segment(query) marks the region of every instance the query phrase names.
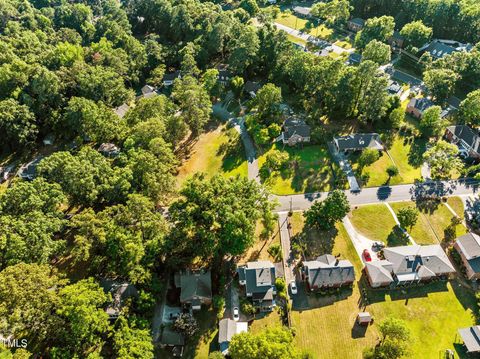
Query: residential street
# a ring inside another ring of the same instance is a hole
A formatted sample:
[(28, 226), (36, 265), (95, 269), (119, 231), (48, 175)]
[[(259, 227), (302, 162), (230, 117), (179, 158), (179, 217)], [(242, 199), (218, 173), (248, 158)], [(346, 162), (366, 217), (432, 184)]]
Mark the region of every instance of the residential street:
[[(344, 191), (349, 201), (352, 206), (385, 202), (395, 202), (411, 200), (415, 193), (420, 187), (438, 195), (446, 196), (472, 195), (477, 193), (479, 188), (479, 182), (474, 180), (468, 180), (460, 182), (455, 181), (449, 182), (431, 182), (418, 186), (412, 184), (366, 188), (357, 193), (353, 193), (348, 190)], [(328, 192), (317, 192), (313, 193), (284, 196), (272, 196), (278, 199), (280, 204), (277, 208), (277, 212), (290, 211), (301, 211), (309, 209), (315, 200), (327, 198)]]

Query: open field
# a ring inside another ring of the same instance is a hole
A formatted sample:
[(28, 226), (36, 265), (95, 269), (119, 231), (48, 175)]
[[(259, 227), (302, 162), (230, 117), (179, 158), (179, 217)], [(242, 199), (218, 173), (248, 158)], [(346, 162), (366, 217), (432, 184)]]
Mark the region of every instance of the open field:
[[(330, 358), (334, 359), (351, 358), (361, 358), (364, 348), (375, 345), (378, 335), (378, 323), (390, 316), (406, 321), (412, 337), (411, 352), (407, 358), (439, 358), (442, 351), (448, 348), (457, 350), (456, 357), (465, 358), (461, 345), (456, 344), (457, 329), (475, 324), (474, 313), (478, 310), (473, 292), (461, 286), (458, 281), (436, 282), (418, 287), (394, 290), (367, 290), (368, 301), (364, 309), (374, 315), (375, 323), (366, 329), (354, 325), (355, 319), (362, 301), (360, 289), (365, 283), (361, 276), (361, 263), (342, 225), (338, 225), (338, 232), (332, 252), (350, 260), (355, 265), (357, 281), (351, 294), (346, 296), (322, 296), (310, 295), (309, 303), (317, 305), (307, 309), (292, 311), (292, 320), (297, 334), (295, 338), (298, 347), (316, 359)], [(302, 230), (302, 220), (301, 213), (296, 213), (291, 217), (292, 229), (295, 233)], [(383, 219), (378, 219), (376, 223), (383, 223)]]
[(351, 221), (356, 230), (371, 240), (378, 240), (386, 243), (389, 236), (396, 224), (394, 219), (391, 213), (385, 204), (376, 204), (372, 205), (360, 206), (353, 209), (349, 215)]
[(259, 157), (258, 161), (260, 169), (266, 160), (266, 157), (270, 151), (277, 149), (281, 151), (286, 151), (289, 155), (289, 162), (284, 170), (274, 172), (262, 181), (270, 190), (273, 194), (282, 195), (313, 192), (316, 191), (328, 191), (332, 188), (333, 180), (332, 162), (327, 149), (319, 145), (306, 146), (303, 148), (296, 148), (284, 147), (279, 144), (275, 144), (274, 146)]
[(191, 150), (190, 157), (183, 162), (179, 169), (177, 179), (177, 183), (180, 185), (188, 178), (194, 174), (200, 172), (206, 173), (210, 177), (218, 173), (228, 177), (238, 175), (247, 177), (248, 168), (239, 134), (233, 129), (227, 129), (222, 125), (211, 131), (202, 134)]

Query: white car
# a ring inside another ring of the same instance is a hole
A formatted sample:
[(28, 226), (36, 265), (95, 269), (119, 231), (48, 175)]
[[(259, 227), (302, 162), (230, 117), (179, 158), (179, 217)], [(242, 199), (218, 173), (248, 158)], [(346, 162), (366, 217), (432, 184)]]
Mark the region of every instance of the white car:
[(293, 295), (297, 294), (297, 287), (295, 281), (291, 281), (293, 282), (290, 282), (290, 288), (291, 292)]
[(234, 307), (233, 310), (233, 319), (234, 321), (238, 321), (239, 319), (239, 309), (238, 307)]

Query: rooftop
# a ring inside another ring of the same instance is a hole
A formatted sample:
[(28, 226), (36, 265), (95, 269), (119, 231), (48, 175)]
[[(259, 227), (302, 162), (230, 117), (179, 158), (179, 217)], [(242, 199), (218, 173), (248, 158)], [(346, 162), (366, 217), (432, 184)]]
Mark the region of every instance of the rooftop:
[(377, 133), (369, 133), (365, 134), (352, 134), (347, 136), (339, 137), (334, 138), (334, 141), (340, 151), (349, 150), (356, 150), (368, 148), (372, 148), (380, 150), (383, 150), (383, 146), (380, 137)]

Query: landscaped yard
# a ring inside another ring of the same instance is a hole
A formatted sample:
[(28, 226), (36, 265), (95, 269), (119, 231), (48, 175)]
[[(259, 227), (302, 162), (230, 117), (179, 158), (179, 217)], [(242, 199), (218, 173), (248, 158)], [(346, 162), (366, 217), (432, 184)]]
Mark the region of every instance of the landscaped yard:
[(195, 173), (201, 172), (205, 173), (210, 177), (218, 173), (228, 177), (238, 175), (246, 177), (248, 169), (243, 147), (239, 134), (232, 128), (228, 129), (223, 125), (211, 131), (202, 134), (191, 150), (190, 157), (183, 162), (179, 169), (177, 181), (180, 186), (184, 181)]
[[(412, 338), (408, 358), (437, 359), (448, 348), (461, 351), (460, 357), (464, 357), (456, 340), (458, 328), (466, 327), (476, 324), (474, 315), (477, 311), (475, 297), (471, 291), (463, 287), (456, 281), (449, 282), (437, 282), (414, 288), (393, 290), (367, 290), (368, 302), (365, 310), (374, 315), (375, 323), (364, 331), (354, 324), (356, 316), (360, 310), (358, 304), (362, 302), (358, 281), (349, 296), (340, 298), (309, 295), (309, 302), (320, 304), (307, 309), (292, 310), (292, 319), (296, 332), (295, 342), (301, 350), (311, 354), (314, 359), (331, 358), (361, 358), (364, 348), (375, 345), (378, 335), (377, 324), (390, 316), (404, 320), (410, 330)], [(357, 281), (361, 277), (361, 263), (349, 238), (341, 224), (332, 252), (350, 260), (355, 265)], [(373, 228), (390, 220), (385, 212), (371, 206), (364, 206), (365, 210), (361, 211), (363, 220), (368, 220), (367, 211), (378, 216), (367, 225)], [(294, 213), (291, 219), (293, 233), (300, 231), (303, 220), (300, 213)]]
[(367, 205), (354, 208), (349, 215), (351, 221), (356, 230), (371, 240), (376, 240), (386, 242), (393, 229), (397, 225), (391, 213), (385, 204), (375, 204), (373, 205)]
[[(438, 240), (433, 229), (429, 223), (429, 218), (422, 213), (420, 213), (417, 222), (412, 229), (407, 228), (409, 233), (417, 244), (438, 244)], [(402, 208), (411, 207), (415, 207), (415, 203), (411, 202), (398, 202), (396, 203), (392, 203), (390, 204), (397, 215)]]
[[(368, 182), (363, 186), (371, 187), (412, 183), (417, 179), (421, 179), (421, 167), (422, 163), (420, 150), (422, 145), (419, 140), (415, 141), (396, 135), (388, 152), (383, 151), (379, 159), (371, 165), (364, 168), (362, 174), (368, 174)], [(399, 170), (399, 175), (389, 178), (387, 172), (387, 168), (394, 164)], [(351, 156), (354, 170), (358, 170), (358, 165), (357, 161), (360, 154)]]
[(274, 172), (262, 181), (270, 190), (273, 194), (283, 195), (321, 191), (328, 191), (332, 188), (333, 180), (332, 162), (327, 149), (321, 146), (315, 145), (298, 148), (284, 147), (279, 144), (275, 144), (272, 148), (259, 157), (258, 162), (260, 169), (266, 160), (266, 157), (270, 151), (277, 149), (281, 151), (286, 151), (289, 155), (289, 162), (285, 169), (279, 172)]

